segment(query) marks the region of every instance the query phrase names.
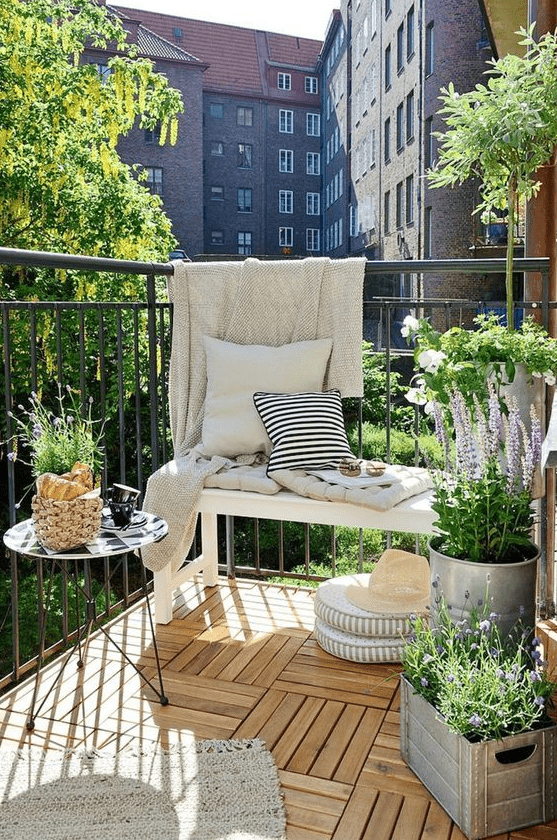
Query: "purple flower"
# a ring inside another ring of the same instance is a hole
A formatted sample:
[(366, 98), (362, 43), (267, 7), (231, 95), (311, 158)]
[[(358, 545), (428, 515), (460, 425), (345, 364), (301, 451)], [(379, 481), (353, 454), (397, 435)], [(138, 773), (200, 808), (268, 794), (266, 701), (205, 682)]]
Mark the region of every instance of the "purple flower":
[(531, 671), (529, 674), (530, 679), (532, 683), (537, 682), (542, 680), (542, 678), (538, 671)]
[(469, 723), (474, 727), (476, 728), (480, 726), (482, 722), (482, 720), (480, 716), (476, 713), (474, 713), (469, 719)]
[(423, 658), (423, 664), (427, 664), (431, 661), (433, 660), (433, 656), (430, 654), (426, 653)]
[(40, 424), (36, 423), (32, 428), (32, 432), (33, 438), (37, 439), (40, 438), (43, 433), (43, 430)]
[(541, 644), (541, 639), (537, 636), (533, 638), (531, 643), (532, 645), (532, 647), (539, 647)]
[(479, 627), (480, 631), (488, 633), (491, 627), (491, 622), (487, 619), (485, 619), (480, 622)]
[(501, 679), (504, 677), (504, 673), (503, 669), (499, 668), (497, 668), (495, 673), (497, 677), (497, 678)]
[(17, 455), (16, 453), (12, 451), (7, 454), (7, 457), (9, 461), (15, 461), (17, 457)]
[(455, 682), (455, 678), (453, 674), (449, 674), (447, 677), (447, 682), (449, 683), (453, 683)]
[(537, 696), (534, 700), (534, 702), (537, 706), (542, 707), (545, 705), (545, 701), (544, 697), (540, 696)]
[(429, 684), (427, 678), (423, 677), (420, 680), (420, 682), (423, 687), (427, 687)]

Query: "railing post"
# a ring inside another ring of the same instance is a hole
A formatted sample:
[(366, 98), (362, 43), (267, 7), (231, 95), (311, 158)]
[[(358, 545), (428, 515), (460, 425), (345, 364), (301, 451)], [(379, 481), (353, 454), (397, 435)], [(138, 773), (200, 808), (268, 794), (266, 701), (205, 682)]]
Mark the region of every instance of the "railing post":
[(158, 372), (157, 349), (158, 345), (156, 323), (156, 298), (155, 275), (150, 273), (146, 276), (147, 298), (147, 316), (149, 359), (149, 400), (150, 422), (151, 456), (151, 464), (152, 472), (156, 471), (160, 466), (159, 449), (158, 406)]

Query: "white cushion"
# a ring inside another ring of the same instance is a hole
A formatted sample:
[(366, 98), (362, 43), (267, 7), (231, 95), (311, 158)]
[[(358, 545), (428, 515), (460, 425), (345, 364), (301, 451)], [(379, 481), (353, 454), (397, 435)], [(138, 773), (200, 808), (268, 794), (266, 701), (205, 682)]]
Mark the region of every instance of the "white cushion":
[(298, 342), (278, 347), (269, 347), (261, 345), (239, 345), (204, 336), (207, 366), (207, 387), (202, 434), (203, 452), (207, 455), (219, 455), (232, 458), (240, 455), (258, 452), (271, 453), (271, 443), (253, 403), (253, 392), (264, 390), (285, 393), (304, 390), (322, 390), (332, 345), (331, 339)]
[(308, 392), (288, 394), (255, 393), (253, 399), (273, 446), (267, 470), (268, 474), (282, 469), (314, 469), (335, 468), (344, 457), (353, 458), (345, 431), (340, 392), (334, 389), (326, 392)]

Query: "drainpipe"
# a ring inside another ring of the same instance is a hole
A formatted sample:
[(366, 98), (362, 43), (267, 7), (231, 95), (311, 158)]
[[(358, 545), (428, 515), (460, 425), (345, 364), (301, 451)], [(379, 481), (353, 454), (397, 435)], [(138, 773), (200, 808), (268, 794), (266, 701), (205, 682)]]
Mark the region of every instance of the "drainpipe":
[[(526, 256), (548, 256), (550, 260), (549, 285), (549, 301), (557, 300), (557, 177), (556, 154), (554, 153), (549, 164), (538, 171), (537, 176), (542, 185), (537, 196), (529, 202), (526, 211)], [(547, 577), (545, 592), (540, 592), (541, 598), (546, 600), (550, 617), (555, 614), (556, 587), (555, 561), (556, 497), (556, 478), (554, 469), (546, 469), (545, 474), (546, 492), (542, 507), (542, 515), (547, 524), (547, 532), (545, 541)], [(529, 0), (529, 24), (536, 22), (536, 38), (546, 32), (554, 32), (557, 26), (557, 9), (554, 0)], [(524, 300), (542, 300), (541, 276), (526, 274), (525, 279)], [(557, 314), (555, 310), (550, 310), (548, 327), (551, 336), (557, 337)], [(551, 408), (555, 388), (547, 388), (546, 413), (548, 419)]]

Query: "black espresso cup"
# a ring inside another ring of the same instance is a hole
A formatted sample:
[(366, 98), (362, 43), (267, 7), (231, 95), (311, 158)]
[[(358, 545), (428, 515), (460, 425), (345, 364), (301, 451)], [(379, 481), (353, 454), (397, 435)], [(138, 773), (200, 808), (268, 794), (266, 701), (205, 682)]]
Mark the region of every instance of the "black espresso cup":
[(115, 484), (105, 492), (105, 499), (109, 506), (115, 527), (124, 527), (130, 524), (134, 515), (140, 491), (134, 488), (119, 484)]
[(129, 502), (117, 502), (109, 501), (109, 506), (114, 524), (117, 527), (125, 527), (131, 523), (136, 507), (136, 501), (135, 499)]

